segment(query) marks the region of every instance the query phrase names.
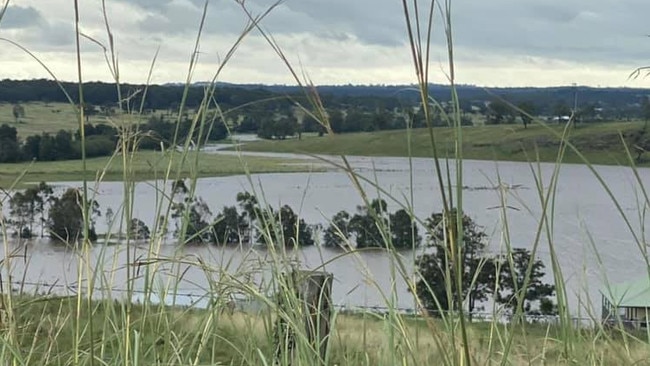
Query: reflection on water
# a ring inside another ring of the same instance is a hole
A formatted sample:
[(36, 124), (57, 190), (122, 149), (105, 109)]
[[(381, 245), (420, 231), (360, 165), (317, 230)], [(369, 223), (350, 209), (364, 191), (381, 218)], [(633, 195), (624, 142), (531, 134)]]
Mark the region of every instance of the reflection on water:
[[(553, 201), (553, 227), (540, 236), (539, 256), (549, 265), (549, 240), (554, 243), (568, 288), (571, 306), (574, 311), (590, 302), (594, 309), (599, 309), (599, 291), (606, 275), (610, 284), (646, 273), (644, 261), (632, 234), (611, 200), (587, 167), (567, 164), (561, 170), (557, 191)], [(505, 205), (510, 239), (513, 246), (531, 248), (534, 244), (542, 210), (542, 203), (530, 165), (523, 163), (465, 161), (463, 208), (490, 236), (490, 250), (499, 252), (504, 242), (503, 210), (498, 209)], [(236, 193), (252, 188), (272, 205), (289, 204), (309, 223), (327, 224), (327, 219), (340, 210), (352, 211), (363, 202), (345, 172), (332, 171), (323, 173), (302, 173), (253, 175), (250, 180), (242, 176), (198, 179), (197, 191), (215, 212), (227, 205), (234, 205)], [(383, 306), (395, 294), (396, 305), (403, 308), (413, 307), (413, 298), (402, 276), (391, 271), (396, 260), (404, 261), (408, 276), (412, 275), (414, 252), (390, 253), (374, 251), (343, 255), (337, 250), (313, 247), (288, 254), (304, 268), (322, 268), (335, 274), (333, 293), (335, 303), (353, 306)], [(214, 246), (178, 248), (169, 242), (153, 255), (159, 268), (154, 284), (160, 292), (177, 286), (177, 291), (200, 297), (204, 295), (212, 282), (225, 274), (239, 276), (261, 292), (268, 291), (269, 255), (268, 251)], [(431, 159), (414, 159), (412, 172), (405, 158), (351, 158), (351, 162), (357, 172), (381, 187), (383, 196), (390, 194), (403, 204), (410, 200), (417, 216), (424, 217), (442, 208)], [(38, 291), (74, 291), (77, 287), (77, 268), (84, 265), (74, 251), (37, 240), (27, 244), (26, 257), (13, 259), (13, 279), (59, 286), (49, 288), (42, 284)], [(640, 190), (630, 169), (618, 167), (597, 167), (631, 221), (632, 228), (640, 238), (645, 219), (637, 213), (642, 205), (638, 200)], [(98, 273), (96, 286), (111, 286), (117, 295), (126, 285), (127, 253), (125, 246), (97, 246), (92, 250), (91, 267)], [(159, 182), (141, 182), (136, 185), (134, 215), (152, 227), (156, 216), (156, 205), (163, 197)], [(97, 198), (103, 210), (109, 207), (119, 213), (124, 185), (118, 181), (98, 185)], [(128, 252), (132, 263), (146, 261), (150, 255), (144, 247), (135, 247)], [(553, 165), (541, 164), (541, 183), (549, 185)], [(144, 289), (144, 265), (133, 285), (136, 289)], [(106, 223), (101, 217), (97, 223), (98, 232), (106, 232)], [(363, 182), (371, 197), (379, 192), (369, 183)], [(638, 171), (643, 181), (650, 178), (650, 170), (642, 169)], [(184, 264), (171, 264), (165, 258), (184, 258)], [(594, 250), (598, 251), (602, 264), (595, 257)], [(204, 269), (190, 263), (205, 263)], [(395, 208), (397, 204), (388, 199), (390, 207)], [(77, 186), (79, 183), (65, 183), (64, 186)]]

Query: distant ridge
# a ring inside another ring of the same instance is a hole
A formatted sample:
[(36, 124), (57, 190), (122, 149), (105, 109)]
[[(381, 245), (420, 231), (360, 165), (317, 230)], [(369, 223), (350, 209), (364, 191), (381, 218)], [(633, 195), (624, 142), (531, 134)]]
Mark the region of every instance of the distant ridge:
[[(495, 94), (512, 102), (531, 101), (542, 104), (554, 104), (560, 102), (572, 104), (577, 93), (579, 103), (596, 103), (602, 106), (616, 107), (637, 106), (644, 97), (650, 96), (650, 89), (642, 88), (610, 87), (603, 88), (579, 86), (529, 87), (502, 87), (488, 88), (472, 85), (458, 85), (456, 90), (461, 101), (479, 102), (493, 100)], [(397, 99), (402, 103), (419, 103), (420, 97), (415, 85), (322, 85), (316, 87), (319, 93), (331, 102), (344, 103), (346, 98), (376, 98)], [(45, 79), (27, 80), (6, 80), (0, 80), (0, 102), (33, 101), (45, 100), (56, 101), (66, 101), (62, 93), (54, 81)], [(243, 84), (220, 82), (217, 89), (217, 95), (229, 101), (229, 95), (241, 95), (244, 91), (246, 101), (278, 95), (302, 95), (303, 91), (297, 86), (285, 85)], [(86, 98), (90, 103), (103, 104), (116, 100), (115, 84), (100, 82), (85, 82)], [(150, 85), (148, 93), (149, 98), (164, 99), (164, 103), (171, 103), (171, 100), (180, 101), (184, 83), (166, 83), (159, 85)], [(440, 101), (450, 101), (451, 91), (449, 85), (429, 84), (429, 96)], [(205, 82), (195, 82), (192, 86), (192, 99), (201, 99), (202, 93), (201, 88), (209, 84)], [(135, 90), (143, 89), (144, 85), (130, 84), (122, 84), (123, 95)], [(64, 87), (75, 100), (77, 90), (76, 83), (65, 82)]]

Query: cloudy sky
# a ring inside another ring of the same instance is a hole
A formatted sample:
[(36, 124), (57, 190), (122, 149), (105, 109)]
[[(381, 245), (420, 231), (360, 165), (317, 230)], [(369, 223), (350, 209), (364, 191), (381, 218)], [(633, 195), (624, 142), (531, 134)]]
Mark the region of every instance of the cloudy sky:
[[(650, 26), (647, 22), (650, 6), (649, 0), (451, 0), (456, 74), (459, 83), (487, 86), (528, 86), (571, 85), (650, 87), (650, 78), (629, 80), (628, 75), (637, 67), (650, 65)], [(409, 50), (401, 0), (286, 0), (261, 21), (261, 25), (272, 36), (299, 73), (305, 73), (315, 84), (403, 84), (416, 82)], [(108, 21), (114, 34), (122, 82), (144, 82), (154, 55), (160, 50), (153, 73), (153, 83), (185, 81), (203, 10), (205, 0), (106, 0)], [(74, 9), (71, 0), (11, 0), (0, 26), (0, 37), (19, 43), (39, 57), (60, 79), (75, 80)], [(200, 41), (200, 53), (193, 80), (210, 80), (220, 68), (226, 55), (247, 25), (247, 17), (236, 0), (209, 0), (205, 29)], [(217, 76), (221, 82), (294, 84), (291, 74), (259, 32), (255, 31), (247, 35)], [(19, 79), (48, 77), (46, 71), (25, 53), (6, 41), (0, 41), (0, 79), (9, 78)], [(86, 39), (82, 39), (83, 79), (110, 81), (111, 75), (101, 47)], [(107, 45), (107, 34), (100, 0), (81, 0), (81, 32)], [(445, 82), (448, 71), (441, 14), (436, 12), (430, 62), (432, 82)], [(245, 0), (244, 4), (254, 14), (262, 14), (275, 0)]]

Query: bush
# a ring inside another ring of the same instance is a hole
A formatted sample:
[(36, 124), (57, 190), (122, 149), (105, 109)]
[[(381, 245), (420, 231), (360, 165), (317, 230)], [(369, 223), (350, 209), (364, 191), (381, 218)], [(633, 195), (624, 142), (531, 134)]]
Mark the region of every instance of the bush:
[[(86, 137), (86, 157), (90, 158), (93, 157), (110, 156), (115, 150), (116, 146), (114, 141), (112, 141), (110, 137), (105, 135), (94, 135)], [(75, 147), (75, 154), (81, 156), (80, 142), (76, 142)]]

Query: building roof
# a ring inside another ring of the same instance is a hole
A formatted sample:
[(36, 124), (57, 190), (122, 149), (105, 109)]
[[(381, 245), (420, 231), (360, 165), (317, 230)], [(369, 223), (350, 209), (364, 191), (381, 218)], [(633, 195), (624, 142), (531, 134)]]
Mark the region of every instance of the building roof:
[(650, 307), (650, 276), (647, 275), (636, 280), (628, 282), (611, 285), (602, 289), (600, 291), (615, 307)]

